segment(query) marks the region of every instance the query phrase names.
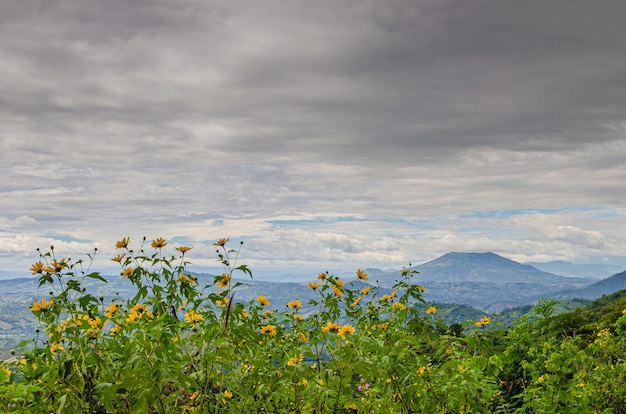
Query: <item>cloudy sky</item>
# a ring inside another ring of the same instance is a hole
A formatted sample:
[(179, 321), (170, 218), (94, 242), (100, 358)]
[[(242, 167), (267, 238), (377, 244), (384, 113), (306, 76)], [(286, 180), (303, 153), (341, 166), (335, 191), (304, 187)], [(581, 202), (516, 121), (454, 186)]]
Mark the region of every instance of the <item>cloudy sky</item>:
[(319, 271), (363, 267), (391, 268), (427, 261), (449, 251), (492, 251), (517, 261), (626, 262), (626, 1), (382, 0), (269, 0), (265, 1), (163, 0), (2, 0), (0, 18), (0, 270), (27, 270), (37, 258), (36, 249), (54, 245), (58, 255), (76, 258), (98, 247), (98, 266), (111, 266), (115, 241), (129, 235), (134, 242), (163, 236), (174, 246), (191, 245), (190, 259), (199, 266), (215, 265), (213, 242), (222, 237), (245, 242), (242, 259), (255, 269)]

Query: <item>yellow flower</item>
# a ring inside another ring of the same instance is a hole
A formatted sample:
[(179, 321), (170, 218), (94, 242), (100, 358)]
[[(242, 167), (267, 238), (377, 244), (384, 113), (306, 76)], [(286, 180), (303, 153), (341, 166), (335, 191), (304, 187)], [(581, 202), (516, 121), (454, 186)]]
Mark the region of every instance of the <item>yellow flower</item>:
[(315, 290), (316, 289), (320, 287), (321, 285), (320, 283), (316, 282), (309, 282), (308, 285), (308, 287)]
[(197, 279), (195, 276), (189, 276), (183, 273), (180, 273), (178, 279), (178, 283), (181, 284), (188, 284), (190, 285), (196, 283)]
[(545, 381), (545, 379), (543, 375), (539, 377), (538, 378), (538, 382), (539, 382), (541, 383)]
[(297, 357), (290, 357), (287, 363), (288, 366), (295, 366), (301, 364), (303, 361), (303, 357), (304, 356), (300, 355)]
[(40, 274), (43, 272), (45, 264), (41, 261), (39, 261), (32, 265), (32, 266), (30, 269), (30, 270), (33, 275), (36, 274)]
[(305, 343), (308, 342), (308, 338), (304, 333), (300, 332), (299, 331), (298, 336), (300, 340), (300, 341)]
[(301, 300), (294, 300), (287, 303), (287, 305), (288, 308), (296, 308), (296, 309), (302, 306), (302, 304)]
[(217, 246), (222, 247), (230, 240), (227, 238), (220, 238), (216, 243), (215, 241), (214, 246)]
[(622, 312), (623, 315), (626, 315), (626, 309), (623, 309)]
[(432, 315), (436, 313), (437, 311), (437, 310), (434, 306), (430, 306), (432, 307), (429, 307), (426, 311), (427, 314)]
[(45, 272), (52, 273), (58, 273), (62, 271), (67, 265), (67, 264), (63, 258), (62, 260), (58, 262), (55, 260), (43, 269)]
[(146, 304), (138, 303), (136, 304), (135, 304), (131, 310), (131, 312), (134, 312), (139, 314), (143, 314), (143, 313), (148, 311), (148, 307)]
[(322, 331), (325, 332), (335, 332), (339, 330), (340, 328), (341, 327), (337, 324), (329, 321), (326, 326), (322, 327)]
[(216, 286), (221, 289), (227, 288), (231, 280), (231, 275), (229, 274), (223, 273), (221, 276), (220, 280), (216, 283)]
[(110, 260), (120, 263), (121, 263), (121, 262), (125, 256), (125, 252), (124, 254), (120, 254)]
[(128, 277), (134, 273), (134, 269), (132, 267), (128, 267), (122, 270), (121, 274), (124, 277)]
[(97, 318), (88, 318), (87, 322), (89, 323), (90, 327), (87, 331), (88, 333), (93, 334), (95, 335), (99, 333), (102, 326), (102, 323), (100, 317), (95, 317)]
[(267, 297), (263, 295), (259, 295), (256, 299), (259, 304), (264, 307), (265, 307), (269, 306), (271, 302), (269, 301)]
[(409, 268), (402, 268), (400, 271), (402, 276), (405, 276), (411, 272), (411, 269)]
[(341, 290), (337, 285), (333, 284), (331, 287), (333, 291), (338, 297), (342, 297), (344, 294)]
[(358, 305), (361, 299), (361, 296), (360, 296), (350, 304), (350, 307), (354, 307), (354, 306)]
[(115, 336), (117, 333), (121, 328), (119, 325), (114, 325), (110, 330), (109, 332), (111, 336)]
[(337, 278), (334, 282), (334, 284), (338, 286), (339, 287), (343, 288), (345, 284), (341, 279)]
[(324, 272), (320, 273), (317, 277), (318, 280), (323, 280), (327, 278), (328, 276), (328, 272)]
[(300, 314), (294, 314), (293, 318), (294, 316), (294, 320), (295, 319), (300, 321), (304, 319), (304, 317)]
[(73, 317), (72, 315), (72, 320), (77, 328), (83, 326), (83, 321), (89, 321), (89, 315), (84, 315), (80, 316), (74, 315)]
[(479, 327), (482, 326), (487, 325), (491, 323), (491, 321), (489, 317), (485, 316), (479, 321), (474, 324)]
[(140, 319), (142, 314), (132, 311), (134, 312), (129, 313), (126, 319), (127, 322), (133, 322), (138, 319)]
[(118, 313), (120, 308), (120, 304), (116, 302), (112, 302), (105, 310), (105, 316), (109, 317), (109, 318), (113, 316)]
[(99, 316), (95, 318), (90, 318), (88, 321), (93, 331), (92, 332), (99, 330), (102, 325), (102, 322)]
[(427, 289), (426, 288), (422, 286), (418, 286), (418, 290), (422, 293), (428, 292), (427, 291)]
[(50, 346), (50, 351), (52, 354), (56, 354), (56, 352), (63, 349), (62, 345), (60, 343), (56, 342)]
[(223, 394), (224, 397), (228, 398), (232, 398), (233, 396), (232, 392), (228, 390), (224, 390), (222, 394)]
[(277, 332), (275, 325), (266, 325), (261, 327), (260, 332), (263, 334), (268, 334), (272, 336), (274, 336), (278, 333)]
[(128, 248), (127, 247), (130, 241), (130, 239), (129, 237), (125, 237), (120, 241), (117, 242), (115, 248), (116, 246), (116, 249), (124, 248)]
[(30, 309), (33, 312), (47, 311), (48, 307), (54, 303), (54, 298), (49, 301), (48, 301), (44, 298), (42, 298), (41, 302), (35, 302)]
[(185, 320), (190, 323), (195, 324), (203, 320), (205, 320), (204, 319), (203, 315), (198, 313), (193, 310), (191, 310), (185, 314)]
[(345, 339), (345, 335), (346, 333), (350, 334), (354, 334), (355, 332), (355, 328), (352, 326), (348, 324), (349, 325), (344, 325), (339, 328), (338, 331), (338, 335)]
[(60, 322), (56, 329), (57, 333), (60, 333), (64, 331), (68, 328), (68, 326), (71, 321), (71, 319), (65, 319)]
[(391, 295), (387, 294), (383, 295), (380, 299), (381, 303), (383, 301), (391, 301), (389, 300), (393, 299)]
[(8, 382), (9, 381), (12, 374), (11, 370), (5, 367), (1, 367), (0, 370), (4, 372), (5, 374), (5, 378), (4, 382)]
[(360, 269), (359, 268), (356, 272), (357, 277), (361, 280), (364, 281), (368, 280), (368, 276), (365, 272)]
[(361, 291), (361, 296), (362, 294), (364, 296), (368, 294), (371, 289), (371, 287), (368, 286), (364, 287)]
[(391, 308), (394, 310), (400, 311), (405, 309), (405, 305), (399, 302), (396, 302), (391, 305)]
[(176, 247), (175, 249), (180, 252), (184, 254), (185, 253), (190, 250), (194, 248), (193, 247), (181, 246), (180, 247)]
[(50, 351), (52, 354), (56, 354), (59, 351), (63, 349), (63, 345), (62, 347), (61, 344), (57, 342), (54, 342), (50, 347)]
[(160, 249), (166, 246), (167, 244), (167, 242), (162, 238), (158, 238), (154, 240), (153, 240), (151, 244), (151, 246), (155, 249)]
[(264, 317), (268, 317), (272, 315), (273, 313), (273, 311), (272, 310), (268, 310), (264, 312), (263, 312), (262, 316)]

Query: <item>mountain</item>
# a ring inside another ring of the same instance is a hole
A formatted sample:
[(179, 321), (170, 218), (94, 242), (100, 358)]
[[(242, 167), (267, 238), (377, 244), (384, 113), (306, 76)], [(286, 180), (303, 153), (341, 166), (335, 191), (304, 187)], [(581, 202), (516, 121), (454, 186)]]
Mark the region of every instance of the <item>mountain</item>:
[(535, 262), (525, 263), (540, 270), (559, 275), (571, 277), (577, 277), (603, 279), (610, 275), (620, 272), (624, 268), (618, 265), (600, 264), (574, 264), (569, 262), (558, 260), (559, 261), (543, 262), (545, 263)]
[[(540, 299), (548, 299), (565, 290), (573, 290), (592, 284), (595, 279), (572, 278), (556, 275), (516, 262), (493, 253), (463, 253), (451, 252), (434, 260), (415, 267), (419, 273), (413, 282), (427, 287), (425, 299), (431, 301), (467, 305), (488, 313), (500, 312), (508, 308), (534, 303)], [(391, 287), (399, 277), (398, 271), (377, 276), (381, 286)]]
[(567, 286), (571, 283), (578, 283), (589, 284), (589, 279), (571, 278), (557, 275), (540, 270), (532, 266), (519, 263), (490, 252), (484, 253), (458, 253), (452, 252), (444, 255), (437, 259), (418, 266), (417, 270), (424, 275), (425, 281), (442, 282), (486, 282), (501, 285), (513, 283), (536, 283), (548, 286), (560, 285)]

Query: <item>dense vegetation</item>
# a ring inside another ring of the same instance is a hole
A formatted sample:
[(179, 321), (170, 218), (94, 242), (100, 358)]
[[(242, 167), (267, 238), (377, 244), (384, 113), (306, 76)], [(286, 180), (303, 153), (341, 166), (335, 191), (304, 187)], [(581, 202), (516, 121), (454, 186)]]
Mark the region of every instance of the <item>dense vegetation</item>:
[[(410, 268), (401, 269), (393, 292), (384, 294), (376, 287), (362, 287), (324, 272), (308, 285), (317, 295), (308, 304), (318, 309), (304, 317), (300, 311), (304, 304), (296, 297), (281, 311), (274, 311), (264, 295), (244, 304), (235, 301), (239, 284), (232, 279), (237, 272), (253, 277), (247, 266), (238, 264), (240, 246), (233, 251), (225, 238), (215, 243), (224, 274), (216, 276), (212, 286), (198, 286), (197, 279), (186, 273), (188, 247), (176, 247), (176, 256), (168, 254), (167, 241), (158, 238), (151, 243), (152, 253), (143, 244), (134, 252), (127, 237), (116, 244), (122, 252), (112, 260), (120, 263), (122, 276), (133, 282), (137, 292), (129, 299), (106, 300), (84, 291), (85, 280), (107, 281), (87, 268), (89, 264), (56, 258), (52, 248), (31, 269), (48, 295), (30, 307), (42, 325), (37, 338), (20, 345), (17, 362), (0, 367), (0, 411), (31, 413), (176, 413), (180, 412), (339, 413), (589, 412), (626, 413), (626, 366), (625, 362), (626, 296), (622, 293), (603, 298), (586, 308), (555, 315), (555, 302), (545, 301), (511, 327), (495, 327), (487, 315), (465, 326), (448, 327), (434, 318), (437, 308), (423, 305), (422, 294), (426, 288), (417, 284), (418, 275)], [(355, 281), (367, 281), (367, 273), (357, 269)]]

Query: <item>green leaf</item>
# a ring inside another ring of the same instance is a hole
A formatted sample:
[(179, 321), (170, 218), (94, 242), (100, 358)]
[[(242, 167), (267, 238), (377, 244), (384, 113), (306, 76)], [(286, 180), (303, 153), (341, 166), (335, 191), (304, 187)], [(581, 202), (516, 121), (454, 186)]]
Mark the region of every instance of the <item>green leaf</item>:
[(67, 402), (67, 395), (62, 395), (58, 400), (58, 405), (57, 414), (59, 414), (63, 412), (63, 408), (64, 408)]
[(242, 265), (236, 268), (236, 269), (241, 271), (249, 275), (251, 279), (253, 278), (251, 270), (245, 265)]
[(105, 283), (108, 283), (108, 281), (97, 272), (93, 272), (91, 273), (86, 275), (86, 277), (99, 280)]
[(93, 295), (88, 294), (81, 297), (77, 300), (81, 309), (86, 310), (84, 311), (89, 310), (92, 306), (89, 305), (98, 306), (99, 302)]
[(40, 287), (46, 283), (53, 284), (53, 280), (51, 275), (49, 274), (44, 274), (46, 275), (42, 275), (39, 279), (39, 284), (38, 286)]

